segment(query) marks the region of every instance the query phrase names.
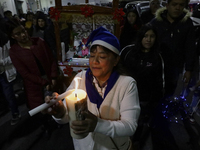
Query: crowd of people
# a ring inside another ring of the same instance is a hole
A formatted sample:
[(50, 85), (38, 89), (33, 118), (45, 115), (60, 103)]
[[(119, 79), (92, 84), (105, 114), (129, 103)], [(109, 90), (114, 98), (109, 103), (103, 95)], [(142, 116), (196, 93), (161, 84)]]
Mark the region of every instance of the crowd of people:
[[(25, 101), (28, 109), (30, 110), (44, 103), (44, 96), (50, 93), (53, 89), (60, 93), (63, 92), (62, 85), (58, 85), (61, 77), (62, 76), (59, 69), (56, 58), (55, 49), (51, 50), (50, 45), (57, 45), (55, 40), (48, 43), (49, 40), (45, 40), (44, 35), (50, 34), (46, 30), (52, 23), (48, 16), (43, 13), (39, 11), (35, 14), (29, 11), (23, 18), (16, 17), (16, 15), (12, 15), (12, 12), (8, 10), (4, 12), (4, 17), (2, 16), (0, 17), (1, 23), (0, 30), (1, 56), (0, 58), (1, 62), (0, 73), (1, 77), (0, 79), (1, 83), (2, 93), (9, 105), (12, 115), (11, 121), (11, 125), (14, 125), (19, 122), (21, 117), (20, 110), (18, 110), (18, 105), (13, 88), (13, 84), (16, 79), (23, 81), (23, 88), (26, 96)], [(49, 115), (41, 115), (40, 113), (39, 117), (43, 123), (46, 128), (48, 128), (46, 124), (47, 120), (50, 118)], [(1, 102), (2, 104), (6, 102)]]
[[(87, 106), (88, 110), (81, 112), (85, 119), (69, 122), (68, 106), (61, 100), (54, 105), (40, 113), (40, 117), (45, 127), (48, 127), (47, 120), (52, 116), (57, 123), (61, 124), (70, 122), (70, 126), (75, 134), (88, 134), (85, 138), (77, 140), (73, 138), (74, 146), (75, 150), (89, 149), (94, 150), (106, 150), (113, 149), (120, 150), (131, 149), (142, 150), (148, 136), (151, 135), (153, 150), (177, 150), (178, 148), (169, 129), (167, 120), (162, 116), (161, 103), (173, 97), (178, 84), (178, 80), (181, 74), (185, 89), (190, 89), (193, 76), (197, 74), (199, 50), (198, 43), (199, 35), (197, 35), (191, 19), (189, 10), (187, 10), (188, 0), (168, 0), (165, 8), (161, 6), (161, 0), (150, 0), (149, 5), (151, 9), (139, 15), (136, 8), (132, 8), (126, 11), (125, 21), (120, 30), (120, 35), (119, 39), (104, 28), (100, 27), (92, 32), (89, 37), (86, 45), (90, 45), (89, 68), (77, 74), (76, 77), (81, 77), (78, 88), (87, 92)], [(11, 11), (5, 11), (4, 18), (0, 16), (0, 55), (0, 81), (5, 98), (8, 102), (12, 113), (11, 125), (15, 124), (19, 121), (21, 116), (15, 99), (12, 82), (16, 77), (17, 73), (23, 79), (27, 108), (32, 109), (40, 105), (45, 102), (49, 103), (52, 98), (56, 98), (64, 91), (58, 84), (62, 82), (59, 81), (60, 71), (57, 63), (56, 50), (56, 44), (54, 32), (54, 24), (42, 11), (35, 14), (28, 12), (24, 18), (14, 16)], [(69, 30), (63, 30), (62, 34), (61, 41), (69, 43)], [(75, 89), (75, 83), (73, 80), (66, 90)], [(199, 88), (198, 78), (194, 84), (196, 90), (200, 89)], [(192, 103), (192, 107), (198, 106), (198, 99)]]

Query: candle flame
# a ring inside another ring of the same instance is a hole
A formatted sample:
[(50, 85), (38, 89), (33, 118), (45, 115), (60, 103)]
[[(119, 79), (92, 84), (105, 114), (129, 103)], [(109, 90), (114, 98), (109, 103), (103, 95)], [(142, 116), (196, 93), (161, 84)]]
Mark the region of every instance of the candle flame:
[(82, 79), (83, 78), (77, 77), (74, 78), (75, 82), (75, 90), (77, 90), (78, 86), (78, 79)]

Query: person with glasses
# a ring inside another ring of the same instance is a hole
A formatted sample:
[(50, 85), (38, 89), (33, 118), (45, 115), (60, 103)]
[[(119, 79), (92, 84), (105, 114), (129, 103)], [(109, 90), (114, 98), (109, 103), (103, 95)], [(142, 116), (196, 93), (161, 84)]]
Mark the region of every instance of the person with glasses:
[[(55, 88), (57, 76), (58, 76), (58, 67), (56, 62), (50, 49), (44, 40), (38, 37), (32, 38), (29, 37), (27, 32), (24, 27), (25, 26), (22, 26), (18, 20), (14, 19), (13, 19), (8, 22), (7, 23), (7, 28), (8, 34), (10, 38), (14, 39), (15, 42), (11, 47), (9, 51), (10, 56), (14, 66), (23, 79), (25, 93), (26, 95), (26, 102), (28, 109), (32, 109), (44, 103), (44, 100), (45, 92), (51, 90), (51, 88)], [(48, 115), (40, 115), (38, 116), (43, 118), (41, 122), (45, 126), (49, 117), (44, 117)]]
[(149, 10), (144, 11), (141, 15), (141, 20), (143, 25), (146, 24), (152, 20), (155, 16), (155, 14), (159, 7), (160, 9), (161, 5), (161, 0), (150, 0), (149, 4), (150, 8)]
[(25, 29), (17, 20), (13, 19), (8, 24), (8, 29), (9, 33), (8, 34), (11, 38), (15, 40), (15, 44), (12, 45), (9, 52), (10, 54), (11, 59), (18, 72), (19, 72), (23, 79), (26, 93), (27, 97), (27, 102), (28, 108), (32, 109), (43, 103), (43, 90), (48, 88), (49, 86), (51, 87), (55, 86), (57, 75), (57, 64), (55, 60), (51, 51), (45, 42), (45, 41), (40, 38), (30, 38), (27, 33)]

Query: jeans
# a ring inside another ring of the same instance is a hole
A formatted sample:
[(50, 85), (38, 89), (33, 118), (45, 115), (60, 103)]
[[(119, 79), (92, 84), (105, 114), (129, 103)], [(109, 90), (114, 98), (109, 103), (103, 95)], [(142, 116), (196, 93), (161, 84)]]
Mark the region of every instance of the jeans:
[(14, 116), (14, 115), (19, 113), (17, 101), (15, 97), (15, 92), (14, 94), (13, 86), (12, 82), (8, 82), (6, 77), (5, 72), (1, 74), (0, 75), (0, 86), (2, 87), (2, 91), (6, 100), (8, 101), (9, 105), (10, 108), (13, 116)]

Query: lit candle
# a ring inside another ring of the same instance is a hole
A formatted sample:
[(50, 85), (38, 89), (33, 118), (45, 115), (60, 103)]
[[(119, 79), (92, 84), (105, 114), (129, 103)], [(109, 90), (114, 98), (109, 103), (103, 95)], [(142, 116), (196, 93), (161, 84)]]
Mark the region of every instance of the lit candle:
[[(71, 122), (75, 120), (84, 120), (85, 118), (81, 114), (82, 111), (87, 110), (87, 95), (85, 91), (80, 89), (77, 89), (78, 85), (78, 81), (77, 80), (82, 78), (75, 77), (77, 78), (74, 79), (76, 84), (75, 90), (73, 90), (73, 92), (65, 98), (68, 110), (69, 116), (69, 121), (71, 126)], [(85, 134), (79, 135), (73, 133), (73, 129), (70, 128), (70, 133), (72, 137), (77, 139), (81, 139), (87, 136), (89, 134)]]

